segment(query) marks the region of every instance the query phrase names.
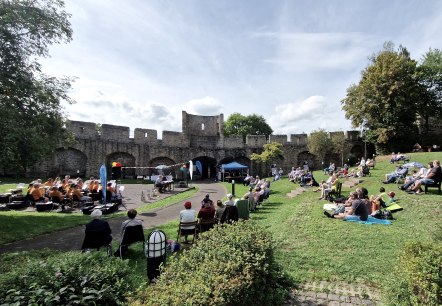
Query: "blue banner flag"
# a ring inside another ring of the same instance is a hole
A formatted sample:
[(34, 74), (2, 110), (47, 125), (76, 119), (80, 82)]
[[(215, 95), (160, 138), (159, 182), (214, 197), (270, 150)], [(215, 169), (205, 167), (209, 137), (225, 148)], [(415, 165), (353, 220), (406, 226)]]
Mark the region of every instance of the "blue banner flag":
[(106, 197), (107, 179), (107, 171), (105, 165), (103, 164), (100, 168), (100, 178), (102, 187), (103, 199), (104, 199), (103, 203), (106, 204)]
[(202, 172), (202, 165), (200, 161), (196, 161), (196, 167), (202, 176), (203, 173)]

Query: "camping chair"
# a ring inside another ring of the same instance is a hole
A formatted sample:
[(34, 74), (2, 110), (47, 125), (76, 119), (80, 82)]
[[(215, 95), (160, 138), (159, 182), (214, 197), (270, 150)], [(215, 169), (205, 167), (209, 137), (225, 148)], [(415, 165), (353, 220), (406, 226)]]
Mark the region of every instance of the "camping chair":
[(188, 235), (192, 235), (192, 242), (190, 243), (194, 243), (196, 235), (197, 235), (198, 221), (192, 221), (190, 222), (180, 222), (179, 225), (177, 240), (177, 242), (181, 242), (180, 239), (180, 238), (184, 236), (186, 240), (185, 240), (187, 243), (187, 237)]
[(211, 229), (214, 227), (215, 221), (214, 219), (199, 219), (198, 224), (198, 229), (199, 233), (202, 233)]
[(332, 200), (333, 196), (335, 196), (337, 198), (341, 197), (342, 183), (343, 182), (338, 182), (336, 188), (336, 190), (330, 190), (327, 196), (328, 201), (329, 200)]
[(132, 244), (139, 242), (143, 242), (143, 251), (144, 249), (144, 244), (145, 240), (143, 227), (140, 223), (140, 225), (132, 226), (128, 226), (123, 229), (123, 232), (121, 237), (119, 246), (119, 250), (118, 250), (120, 258), (122, 259), (123, 253), (125, 253), (128, 251), (128, 247)]
[(107, 234), (103, 231), (86, 231), (85, 233), (85, 237), (81, 248), (83, 253), (84, 252), (85, 252), (92, 249), (96, 249), (98, 251), (101, 247), (105, 247), (107, 251), (109, 258), (112, 254), (112, 250), (111, 241), (108, 243), (106, 243), (107, 238)]
[(238, 200), (236, 203), (236, 204), (238, 211), (238, 218), (241, 219), (248, 220), (249, 218), (249, 204), (248, 200)]
[(226, 206), (220, 221), (221, 224), (228, 223), (230, 224), (234, 222), (238, 221), (238, 208), (235, 206)]

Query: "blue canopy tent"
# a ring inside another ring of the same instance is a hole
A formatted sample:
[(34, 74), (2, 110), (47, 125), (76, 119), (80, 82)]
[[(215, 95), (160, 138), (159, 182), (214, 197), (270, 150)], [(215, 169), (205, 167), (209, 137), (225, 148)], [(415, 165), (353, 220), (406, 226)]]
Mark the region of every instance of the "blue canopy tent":
[(234, 162), (229, 163), (227, 164), (223, 164), (221, 165), (221, 169), (223, 176), (223, 180), (224, 182), (224, 177), (225, 171), (237, 170), (241, 170), (248, 169), (248, 166), (240, 164), (240, 163), (234, 161)]

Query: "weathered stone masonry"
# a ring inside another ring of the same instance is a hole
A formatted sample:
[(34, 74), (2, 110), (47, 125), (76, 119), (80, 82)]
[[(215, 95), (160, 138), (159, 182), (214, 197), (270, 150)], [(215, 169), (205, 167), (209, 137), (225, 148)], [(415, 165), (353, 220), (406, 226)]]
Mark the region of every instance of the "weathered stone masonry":
[[(259, 165), (249, 159), (250, 153), (261, 153), (263, 144), (276, 141), (283, 144), (283, 153), (275, 162), (287, 173), (291, 167), (300, 165), (306, 160), (312, 168), (318, 169), (322, 165), (320, 161), (308, 152), (307, 145), (308, 134), (292, 134), (289, 139), (286, 135), (271, 135), (268, 139), (264, 136), (248, 135), (244, 144), (242, 137), (225, 137), (223, 133), (223, 114), (215, 116), (204, 116), (192, 115), (182, 111), (182, 132), (163, 131), (162, 139), (157, 139), (157, 130), (136, 128), (133, 138), (129, 137), (130, 132), (129, 127), (103, 124), (100, 128), (96, 123), (76, 121), (70, 121), (68, 127), (75, 135), (76, 142), (72, 147), (58, 149), (52, 158), (41, 164), (33, 171), (33, 175), (41, 177), (51, 177), (68, 174), (72, 176), (80, 176), (84, 177), (97, 176), (100, 165), (105, 163), (110, 172), (112, 162), (117, 161), (128, 167), (152, 167), (162, 164), (170, 165), (185, 162), (199, 160), (203, 166), (203, 173), (202, 177), (215, 176), (217, 165), (228, 162), (236, 161), (249, 166), (251, 174), (268, 174), (268, 165)], [(336, 133), (344, 133), (352, 148), (352, 152), (357, 156), (362, 156), (364, 143), (360, 140), (358, 131), (330, 132), (330, 138)], [(127, 169), (122, 173), (126, 176), (147, 175), (152, 174), (152, 170), (143, 170)], [(169, 169), (172, 174), (179, 175), (178, 167)]]

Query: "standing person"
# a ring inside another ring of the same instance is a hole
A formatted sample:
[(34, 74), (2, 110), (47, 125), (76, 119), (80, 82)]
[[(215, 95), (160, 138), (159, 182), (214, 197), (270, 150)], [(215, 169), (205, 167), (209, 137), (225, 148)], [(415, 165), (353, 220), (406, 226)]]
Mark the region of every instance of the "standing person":
[[(180, 222), (191, 222), (195, 221), (195, 210), (191, 209), (192, 205), (190, 201), (188, 201), (184, 203), (184, 205), (185, 209), (180, 211)], [(195, 233), (195, 226), (182, 226), (181, 229), (181, 234), (185, 235), (185, 243), (189, 242), (188, 241), (186, 236), (191, 235)]]
[[(125, 229), (128, 227), (143, 225), (141, 220), (135, 219), (137, 215), (137, 211), (134, 209), (130, 209), (127, 211), (127, 215), (128, 219), (122, 222), (120, 231), (120, 235), (123, 236)], [(127, 253), (128, 251), (128, 246), (126, 245), (122, 245), (121, 250), (121, 251), (123, 255)], [(114, 256), (119, 257), (120, 257), (120, 253), (118, 248), (114, 254)]]

